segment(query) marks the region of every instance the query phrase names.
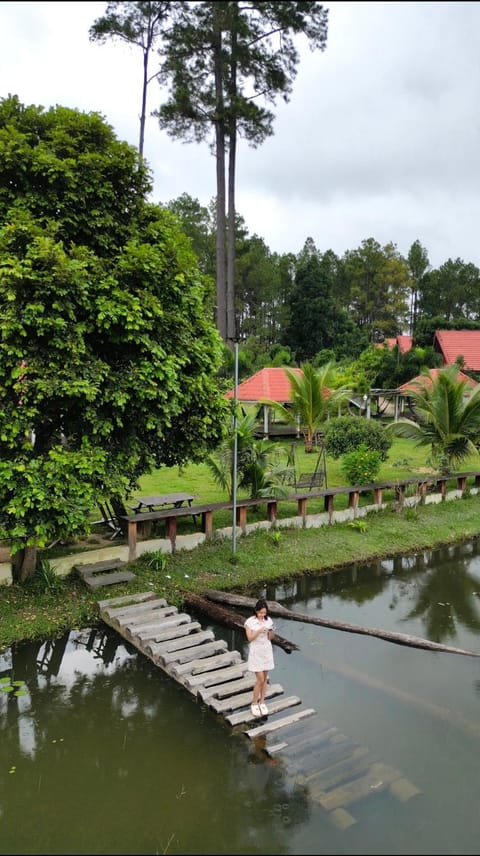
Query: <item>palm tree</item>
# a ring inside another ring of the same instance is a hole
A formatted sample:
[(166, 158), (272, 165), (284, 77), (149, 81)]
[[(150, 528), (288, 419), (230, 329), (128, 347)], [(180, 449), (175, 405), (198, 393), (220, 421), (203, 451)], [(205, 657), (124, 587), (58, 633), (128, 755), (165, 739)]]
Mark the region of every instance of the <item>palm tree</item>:
[(293, 416), (296, 423), (303, 432), (305, 439), (305, 451), (312, 452), (315, 435), (330, 413), (335, 411), (346, 398), (347, 392), (344, 387), (336, 388), (338, 382), (336, 369), (332, 361), (317, 370), (311, 363), (306, 362), (301, 365), (301, 373), (297, 373), (292, 369), (285, 367), (284, 371), (290, 383), (290, 403), (286, 405), (267, 399), (259, 402), (272, 407), (279, 416), (287, 421), (291, 421)]
[[(291, 468), (281, 460), (281, 448), (271, 440), (255, 438), (256, 420), (253, 415), (243, 415), (237, 422), (237, 487), (248, 490), (252, 499), (258, 496), (287, 496), (289, 492), (289, 478), (292, 473)], [(209, 456), (206, 462), (217, 484), (228, 492), (229, 498), (233, 499), (234, 445), (234, 434), (226, 432), (224, 439), (214, 454)]]
[(403, 418), (385, 428), (400, 437), (414, 440), (417, 446), (430, 446), (433, 460), (444, 475), (471, 455), (478, 453), (478, 446), (480, 438), (480, 384), (470, 393), (467, 379), (458, 378), (458, 365), (450, 365), (439, 371), (435, 377), (429, 369), (423, 372), (424, 380), (415, 382), (416, 387), (411, 393), (418, 421)]

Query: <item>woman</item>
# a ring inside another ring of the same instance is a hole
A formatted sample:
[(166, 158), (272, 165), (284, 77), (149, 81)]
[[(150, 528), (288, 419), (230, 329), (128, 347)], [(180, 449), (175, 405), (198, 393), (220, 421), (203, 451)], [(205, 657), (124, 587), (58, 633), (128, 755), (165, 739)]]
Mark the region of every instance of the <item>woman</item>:
[(265, 697), (267, 686), (269, 670), (274, 669), (273, 651), (271, 640), (273, 636), (273, 620), (269, 617), (266, 599), (259, 599), (254, 608), (254, 614), (245, 621), (245, 628), (247, 639), (249, 643), (249, 651), (247, 664), (248, 670), (255, 673), (256, 681), (253, 690), (253, 701), (251, 705), (251, 712), (255, 717), (268, 715), (268, 709), (265, 703)]

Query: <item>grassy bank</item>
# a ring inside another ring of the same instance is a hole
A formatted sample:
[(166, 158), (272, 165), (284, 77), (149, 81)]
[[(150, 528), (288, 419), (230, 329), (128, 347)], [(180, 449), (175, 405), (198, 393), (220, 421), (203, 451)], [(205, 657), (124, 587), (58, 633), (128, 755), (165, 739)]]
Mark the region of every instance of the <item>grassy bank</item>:
[(72, 629), (90, 626), (98, 621), (97, 599), (147, 590), (153, 591), (180, 606), (186, 591), (200, 592), (206, 588), (249, 590), (255, 597), (267, 582), (278, 582), (304, 574), (330, 571), (352, 563), (430, 549), (445, 544), (477, 537), (480, 532), (480, 496), (468, 496), (463, 499), (401, 511), (388, 510), (371, 514), (362, 520), (362, 527), (347, 523), (307, 530), (286, 529), (271, 531), (258, 531), (237, 540), (235, 557), (230, 540), (207, 542), (193, 551), (180, 552), (168, 557), (156, 554), (144, 555), (130, 566), (138, 576), (133, 584), (92, 592), (73, 576), (62, 579), (45, 577), (23, 588), (16, 586), (0, 586), (0, 650), (17, 641), (31, 639), (47, 639)]

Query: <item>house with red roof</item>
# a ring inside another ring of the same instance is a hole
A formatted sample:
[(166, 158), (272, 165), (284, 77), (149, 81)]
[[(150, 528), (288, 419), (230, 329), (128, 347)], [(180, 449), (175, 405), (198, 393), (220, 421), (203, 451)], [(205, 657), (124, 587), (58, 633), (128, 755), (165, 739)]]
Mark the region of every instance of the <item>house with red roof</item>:
[(387, 346), (390, 350), (397, 346), (398, 346), (400, 353), (403, 354), (410, 350), (413, 344), (413, 337), (409, 335), (399, 335), (395, 337), (389, 337), (385, 338), (383, 342), (379, 343), (378, 347)]
[[(429, 373), (430, 377), (422, 374), (417, 376), (411, 380), (401, 385), (396, 389), (403, 395), (407, 395), (412, 391), (418, 391), (419, 386), (424, 385), (429, 386), (433, 380), (437, 378), (442, 369), (434, 368), (430, 368)], [(473, 389), (479, 384), (460, 369), (456, 375), (456, 381), (465, 381), (468, 388)]]
[(463, 357), (464, 361), (462, 368), (466, 371), (480, 372), (480, 330), (438, 330), (435, 332), (433, 345), (434, 349), (441, 354), (444, 365), (450, 365), (454, 364), (459, 356)]
[[(283, 367), (265, 367), (257, 372), (237, 386), (237, 401), (247, 404), (257, 404), (261, 401), (266, 399), (287, 405), (290, 400), (290, 383)], [(268, 436), (272, 428), (270, 421), (270, 409), (267, 405), (263, 405), (263, 436)], [(235, 392), (233, 388), (224, 395), (228, 399), (233, 399)], [(301, 369), (289, 367), (292, 372), (302, 375)], [(295, 429), (290, 428), (290, 434)]]
[[(429, 386), (438, 376), (442, 369), (434, 368), (429, 368), (429, 376), (422, 374), (415, 377), (411, 380), (401, 385), (397, 388), (398, 398), (398, 405), (396, 402), (396, 408), (395, 419), (398, 415), (398, 411), (403, 414), (406, 404), (410, 407), (412, 398), (411, 393), (419, 391), (419, 386), (425, 385)], [(458, 370), (456, 374), (456, 380), (466, 382), (464, 395), (468, 396), (474, 388), (478, 387), (478, 383), (462, 371)]]

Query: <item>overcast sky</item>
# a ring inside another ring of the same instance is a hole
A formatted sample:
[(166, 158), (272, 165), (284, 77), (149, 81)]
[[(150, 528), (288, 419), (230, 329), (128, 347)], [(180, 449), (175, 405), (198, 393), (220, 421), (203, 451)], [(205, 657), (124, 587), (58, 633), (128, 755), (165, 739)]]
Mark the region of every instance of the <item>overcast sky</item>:
[[(328, 43), (325, 52), (303, 51), (290, 102), (277, 102), (274, 135), (256, 150), (241, 141), (238, 149), (237, 206), (250, 234), (259, 234), (272, 251), (298, 253), (309, 236), (321, 252), (332, 249), (340, 255), (359, 246), (364, 239), (373, 238), (383, 245), (392, 241), (404, 255), (417, 238), (426, 248), (433, 268), (452, 258), (480, 265), (480, 2), (333, 2), (324, 4), (329, 11)], [(104, 46), (88, 41), (89, 26), (107, 9), (104, 2), (1, 2), (0, 7), (0, 95), (16, 94), (23, 104), (59, 105), (101, 113), (122, 140), (138, 145), (142, 52), (113, 41)], [(150, 117), (146, 129), (145, 154), (155, 179), (154, 201), (167, 202), (185, 192), (206, 205), (215, 194), (215, 163), (207, 145), (174, 143)], [(151, 112), (160, 102), (161, 89), (151, 84), (148, 107)]]

